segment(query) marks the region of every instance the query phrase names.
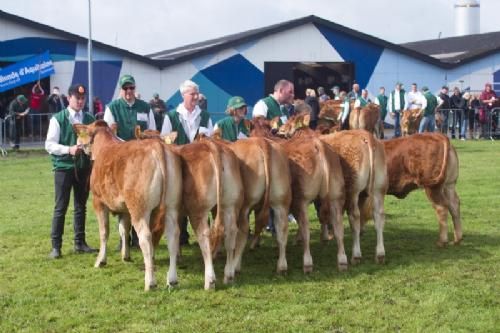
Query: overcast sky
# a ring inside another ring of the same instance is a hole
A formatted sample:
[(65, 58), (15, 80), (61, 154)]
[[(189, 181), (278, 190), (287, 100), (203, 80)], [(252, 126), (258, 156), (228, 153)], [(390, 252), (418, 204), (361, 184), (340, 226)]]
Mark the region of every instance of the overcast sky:
[[(320, 17), (356, 30), (396, 43), (438, 38), (439, 34), (443, 37), (450, 37), (454, 35), (454, 0), (268, 0), (96, 0), (92, 0), (92, 35), (95, 40), (143, 55), (265, 26), (313, 14)], [(1, 10), (35, 21), (86, 37), (88, 36), (88, 0), (0, 0)], [(500, 31), (500, 0), (481, 0), (481, 32)]]

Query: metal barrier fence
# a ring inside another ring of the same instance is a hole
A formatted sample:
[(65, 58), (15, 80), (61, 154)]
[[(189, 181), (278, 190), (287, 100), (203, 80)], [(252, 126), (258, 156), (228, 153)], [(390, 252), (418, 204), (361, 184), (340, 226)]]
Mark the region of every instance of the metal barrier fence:
[(1, 122), (0, 137), (0, 148), (3, 153), (7, 148), (9, 143), (12, 148), (14, 144), (16, 132), (19, 130), (19, 142), (20, 146), (38, 147), (43, 145), (46, 137), (49, 121), (52, 115), (51, 113), (30, 113), (22, 119), (15, 119), (9, 115), (4, 118)]
[(440, 125), (436, 124), (436, 130), (452, 138), (456, 138), (463, 137), (469, 139), (477, 139), (481, 138), (494, 140), (496, 138), (500, 136), (497, 125), (500, 112), (500, 108), (498, 107), (489, 110), (484, 108), (478, 108), (469, 110), (457, 109), (441, 109), (440, 111), (443, 117), (443, 121)]

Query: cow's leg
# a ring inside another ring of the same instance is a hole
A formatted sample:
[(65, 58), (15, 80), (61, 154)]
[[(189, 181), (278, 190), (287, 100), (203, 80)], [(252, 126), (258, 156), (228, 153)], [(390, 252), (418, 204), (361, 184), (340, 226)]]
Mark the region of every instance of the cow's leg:
[(454, 243), (459, 245), (462, 240), (463, 235), (462, 234), (461, 222), (460, 209), (460, 200), (457, 193), (455, 188), (455, 184), (446, 185), (445, 189), (449, 204), (449, 211), (452, 217), (453, 222), (454, 226)]
[(119, 215), (119, 232), (121, 240), (121, 253), (122, 261), (131, 261), (130, 254), (130, 235), (131, 223), (130, 214), (124, 213)]
[(347, 257), (345, 252), (344, 241), (344, 236), (343, 213), (343, 200), (335, 200), (330, 204), (331, 209), (330, 218), (334, 231), (334, 235), (336, 239), (338, 249), (337, 254), (337, 266), (339, 271), (343, 271), (347, 270), (348, 264)]
[(178, 221), (178, 212), (174, 209), (167, 209), (165, 220), (166, 226), (165, 231), (169, 252), (169, 259), (170, 263), (169, 268), (167, 275), (167, 285), (172, 287), (178, 284), (176, 266), (179, 248), (179, 237), (180, 233)]
[(236, 238), (235, 251), (235, 273), (241, 272), (241, 267), (242, 257), (246, 244), (248, 238), (249, 230), (249, 218), (248, 220), (249, 212), (249, 207), (243, 207), (240, 211), (238, 222), (238, 229)]
[(360, 263), (362, 257), (360, 245), (360, 212), (358, 204), (358, 198), (359, 194), (355, 193), (357, 194), (351, 196), (350, 200), (350, 204), (348, 212), (349, 221), (351, 229), (353, 246), (352, 244), (352, 256), (351, 261), (353, 265)]
[(313, 262), (312, 257), (310, 251), (310, 231), (309, 220), (307, 214), (307, 206), (308, 206), (306, 202), (299, 202), (292, 205), (292, 214), (298, 218), (299, 228), (303, 245), (303, 269), (304, 273), (308, 273), (312, 272), (313, 268)]
[(212, 254), (209, 238), (210, 234), (210, 229), (207, 220), (209, 212), (205, 211), (194, 215), (190, 215), (189, 217), (193, 230), (194, 230), (203, 256), (205, 268), (205, 282), (204, 286), (205, 290), (207, 290), (215, 288), (215, 283), (216, 279), (213, 265)]
[(287, 271), (286, 250), (287, 239), (288, 235), (288, 209), (282, 206), (273, 207), (275, 220), (276, 234), (279, 250), (279, 257), (277, 265), (277, 272), (282, 273)]
[(384, 191), (378, 192), (374, 191), (373, 198), (367, 198), (367, 200), (373, 199), (373, 216), (377, 239), (375, 261), (380, 264), (385, 262), (385, 252), (383, 234), (385, 221), (384, 202)]
[(228, 207), (223, 210), (225, 237), (226, 259), (226, 263), (224, 271), (224, 284), (230, 283), (234, 281), (235, 271), (236, 258), (235, 257), (236, 239), (238, 231), (237, 222), (238, 214), (238, 210), (234, 207)]
[(107, 207), (103, 204), (94, 196), (93, 199), (93, 205), (96, 216), (98, 221), (99, 229), (100, 247), (98, 255), (96, 259), (95, 266), (96, 268), (101, 267), (106, 265), (107, 259), (107, 242), (109, 235), (109, 211)]
[(430, 188), (425, 188), (426, 193), (428, 197), (432, 204), (437, 216), (439, 225), (439, 239), (437, 243), (438, 247), (443, 247), (447, 245), (448, 241), (448, 229), (447, 224), (448, 212), (448, 208), (449, 204), (447, 199), (443, 192), (443, 188), (440, 186), (436, 187)]
[(149, 227), (150, 213), (148, 213), (144, 216), (137, 219), (133, 219), (133, 225), (137, 234), (139, 239), (139, 243), (141, 250), (143, 254), (145, 269), (145, 291), (148, 291), (152, 288), (156, 288), (156, 281), (154, 273), (154, 266), (153, 257), (154, 249), (152, 243), (152, 235)]

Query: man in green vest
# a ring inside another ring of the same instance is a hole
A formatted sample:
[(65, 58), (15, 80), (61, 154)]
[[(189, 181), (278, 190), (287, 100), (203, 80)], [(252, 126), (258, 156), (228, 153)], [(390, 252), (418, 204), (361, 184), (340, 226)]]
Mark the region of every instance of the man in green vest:
[[(196, 83), (190, 80), (185, 80), (180, 86), (180, 93), (184, 101), (178, 105), (177, 108), (167, 113), (163, 123), (161, 135), (167, 135), (173, 131), (177, 131), (177, 137), (174, 143), (181, 145), (193, 142), (197, 134), (203, 134), (211, 137), (213, 130), (212, 121), (209, 114), (206, 110), (202, 110), (198, 105), (200, 92), (199, 87)], [(180, 245), (189, 245), (189, 234), (187, 230), (187, 217), (181, 221), (180, 228), (180, 234), (179, 241)]]
[(27, 98), (23, 95), (19, 95), (11, 101), (8, 107), (8, 115), (11, 117), (9, 121), (10, 135), (10, 139), (12, 147), (15, 151), (19, 149), (20, 141), (20, 136), (22, 131), (22, 127), (25, 117), (30, 111), (29, 106), (29, 102)]
[(229, 116), (224, 118), (217, 122), (214, 128), (214, 132), (218, 130), (221, 132), (221, 137), (225, 140), (233, 142), (239, 139), (243, 139), (249, 137), (248, 129), (244, 126), (244, 122), (242, 121), (245, 117), (247, 113), (247, 105), (245, 101), (242, 97), (238, 96), (234, 96), (229, 99), (227, 107), (226, 112)]
[(401, 137), (400, 116), (404, 109), (405, 103), (405, 91), (402, 87), (402, 83), (398, 82), (395, 87), (395, 89), (390, 94), (388, 100), (388, 107), (391, 117), (394, 118), (394, 129), (395, 127), (394, 137)]
[(110, 127), (115, 123), (117, 126), (117, 136), (126, 141), (135, 139), (135, 128), (138, 124), (143, 132), (146, 129), (156, 130), (156, 124), (154, 114), (149, 104), (141, 99), (137, 99), (135, 95), (136, 85), (134, 77), (127, 74), (121, 77), (119, 81), (120, 91), (120, 97), (114, 100), (107, 105), (104, 115), (104, 119)]
[(385, 94), (385, 87), (380, 87), (379, 90), (379, 94), (375, 99), (374, 103), (378, 105), (380, 109), (380, 117), (381, 115), (379, 127), (380, 125), (380, 138), (383, 139), (384, 137), (384, 126), (385, 118), (387, 114), (387, 110), (388, 98)]
[(55, 114), (50, 121), (45, 144), (45, 148), (52, 157), (55, 185), (55, 204), (53, 216), (51, 236), (52, 242), (52, 250), (48, 257), (56, 259), (61, 257), (62, 236), (64, 232), (65, 216), (69, 203), (71, 191), (73, 188), (74, 206), (74, 250), (78, 253), (90, 253), (96, 251), (87, 245), (85, 238), (86, 205), (89, 194), (88, 181), (90, 174), (90, 160), (83, 152), (81, 147), (76, 144), (77, 138), (73, 130), (73, 124), (90, 124), (95, 120), (93, 116), (82, 111), (86, 101), (86, 88), (79, 83), (70, 87), (68, 93), (68, 107)]
[(263, 117), (270, 120), (276, 117), (280, 117), (279, 126), (283, 125), (288, 119), (289, 115), (284, 106), (286, 103), (293, 104), (294, 94), (294, 87), (293, 83), (287, 80), (280, 80), (275, 85), (273, 94), (258, 101), (254, 107), (252, 117), (254, 118), (259, 117)]
[(424, 86), (422, 89), (423, 96), (425, 100), (422, 100), (423, 104), (422, 106), (423, 114), (419, 127), (419, 133), (423, 133), (425, 131), (434, 132), (435, 128), (435, 111), (438, 105), (437, 97), (432, 94), (427, 87)]
[[(133, 75), (125, 74), (119, 79), (120, 93), (120, 97), (114, 100), (108, 104), (105, 110), (103, 118), (110, 127), (116, 123), (117, 129), (117, 136), (126, 141), (135, 140), (135, 128), (138, 124), (143, 132), (145, 129), (156, 130), (156, 125), (154, 113), (150, 105), (146, 102), (136, 97), (136, 83)], [(130, 238), (132, 247), (139, 248), (139, 241), (135, 229), (131, 227), (131, 236)], [(121, 237), (118, 249), (121, 249)]]
[(364, 89), (362, 89), (361, 94), (356, 100), (354, 104), (354, 108), (360, 107), (362, 108), (364, 107), (371, 102), (369, 98), (368, 97), (368, 90)]

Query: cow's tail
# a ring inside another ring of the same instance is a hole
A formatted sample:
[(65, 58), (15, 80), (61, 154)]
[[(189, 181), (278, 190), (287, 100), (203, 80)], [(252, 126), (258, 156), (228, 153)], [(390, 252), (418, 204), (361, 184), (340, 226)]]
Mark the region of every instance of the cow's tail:
[[(330, 182), (332, 181), (330, 178), (330, 168), (326, 150), (325, 146), (326, 144), (320, 140), (315, 138), (315, 142), (318, 147), (319, 153), (319, 157), (320, 155), (322, 159), (321, 164), (321, 166), (323, 170), (323, 183), (325, 184), (326, 188), (326, 193), (327, 197), (330, 196)], [(320, 223), (324, 224), (328, 224), (330, 222), (321, 217), (320, 219)], [(321, 209), (323, 211), (324, 209), (325, 208)], [(329, 211), (330, 207), (328, 207)]]
[(264, 169), (265, 179), (265, 190), (264, 194), (263, 203), (261, 207), (259, 212), (257, 213), (255, 221), (256, 225), (256, 233), (261, 231), (268, 222), (269, 219), (270, 207), (271, 177), (271, 147), (268, 141), (263, 139), (259, 145), (263, 158)]
[(375, 170), (374, 151), (375, 147), (374, 140), (375, 140), (371, 135), (366, 137), (368, 138), (364, 140), (368, 141), (367, 142), (367, 145), (369, 153), (369, 178), (368, 191), (368, 195), (372, 194), (374, 189), (375, 177)]
[(363, 228), (367, 221), (373, 217), (373, 196), (375, 184), (376, 177), (375, 168), (375, 149), (377, 149), (375, 144), (376, 142), (371, 134), (364, 139), (367, 144), (369, 159), (369, 171), (368, 186), (367, 190), (366, 197), (361, 204), (360, 209), (360, 218), (361, 228)]
[(217, 200), (217, 211), (214, 222), (210, 230), (210, 248), (212, 252), (216, 251), (221, 243), (221, 241), (224, 236), (224, 226), (222, 217), (224, 213), (222, 206), (222, 193), (223, 189), (222, 184), (222, 178), (223, 166), (221, 154), (221, 148), (217, 144), (210, 140), (205, 141), (209, 147), (211, 152), (211, 156), (212, 164), (215, 170), (216, 182)]
[(442, 163), (440, 172), (438, 176), (432, 183), (433, 184), (438, 184), (443, 182), (446, 175), (446, 171), (448, 163), (448, 159), (450, 147), (450, 142), (448, 138), (444, 136), (439, 135), (438, 137), (443, 137), (443, 150), (444, 148), (443, 155), (443, 163)]
[(168, 176), (168, 172), (167, 168), (168, 160), (167, 162), (168, 155), (163, 146), (159, 141), (158, 143), (159, 149), (154, 150), (157, 152), (160, 151), (160, 156), (157, 157), (158, 162), (162, 180), (161, 185), (162, 186), (161, 191), (160, 200), (158, 205), (152, 212), (150, 220), (151, 220), (150, 225), (152, 235), (152, 239), (153, 245), (156, 248), (165, 232), (166, 201), (167, 189)]

